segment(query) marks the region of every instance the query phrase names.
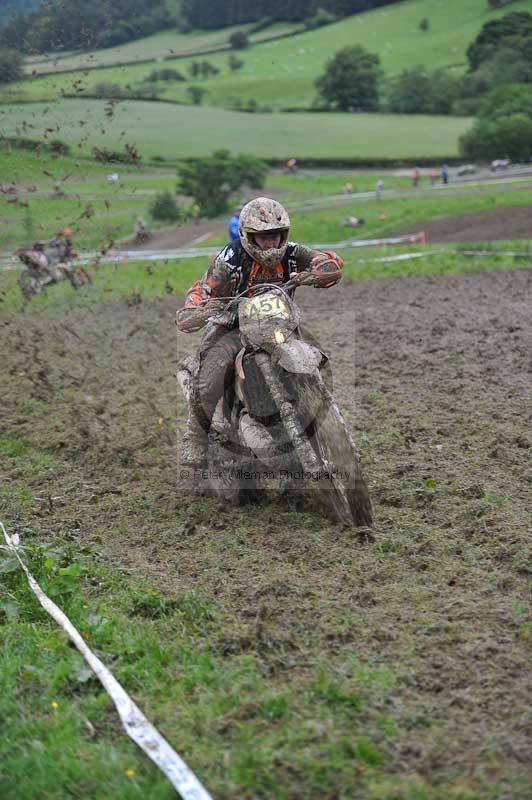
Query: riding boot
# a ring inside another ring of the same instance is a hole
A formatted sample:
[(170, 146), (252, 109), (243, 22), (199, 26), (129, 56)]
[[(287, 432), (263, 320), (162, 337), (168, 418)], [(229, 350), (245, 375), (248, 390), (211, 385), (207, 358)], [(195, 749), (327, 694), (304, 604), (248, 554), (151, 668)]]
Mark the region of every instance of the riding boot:
[(235, 330), (228, 330), (219, 325), (206, 329), (200, 351), (200, 364), (198, 372), (193, 378), (193, 389), (190, 400), (190, 406), (187, 430), (184, 435), (180, 462), (185, 466), (198, 467), (206, 467), (209, 432), (217, 404), (223, 395), (226, 382), (230, 381), (234, 368), (234, 360), (241, 346), (239, 332)]
[(191, 408), (187, 424), (187, 430), (183, 436), (180, 463), (184, 466), (202, 469), (207, 466), (208, 436), (210, 425), (202, 425)]

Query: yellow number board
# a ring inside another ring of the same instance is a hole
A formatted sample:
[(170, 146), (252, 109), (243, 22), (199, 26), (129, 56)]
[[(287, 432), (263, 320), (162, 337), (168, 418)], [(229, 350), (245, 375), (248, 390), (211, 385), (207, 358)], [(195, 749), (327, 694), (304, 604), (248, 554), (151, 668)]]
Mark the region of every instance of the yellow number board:
[(271, 292), (257, 297), (251, 298), (243, 303), (242, 313), (246, 318), (255, 319), (270, 317), (279, 317), (285, 319), (290, 319), (290, 310), (284, 298), (278, 293)]

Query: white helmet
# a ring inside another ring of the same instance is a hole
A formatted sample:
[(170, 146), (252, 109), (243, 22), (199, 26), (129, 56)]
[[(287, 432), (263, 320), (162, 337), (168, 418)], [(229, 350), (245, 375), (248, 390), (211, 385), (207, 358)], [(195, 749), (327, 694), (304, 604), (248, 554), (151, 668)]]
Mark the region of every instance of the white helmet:
[[(242, 208), (239, 219), (240, 240), (247, 253), (258, 263), (265, 267), (271, 268), (282, 259), (287, 249), (290, 220), (288, 214), (282, 205), (270, 198), (260, 197), (249, 202)], [(259, 233), (270, 232), (278, 230), (281, 234), (281, 239), (278, 247), (263, 250), (256, 244), (254, 234)]]

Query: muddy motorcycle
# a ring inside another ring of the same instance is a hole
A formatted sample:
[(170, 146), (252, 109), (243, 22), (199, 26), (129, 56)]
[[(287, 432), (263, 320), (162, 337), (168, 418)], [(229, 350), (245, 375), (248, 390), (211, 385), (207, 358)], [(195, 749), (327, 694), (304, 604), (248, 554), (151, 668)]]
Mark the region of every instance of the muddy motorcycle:
[(20, 289), (25, 300), (29, 301), (42, 292), (49, 285), (68, 279), (73, 287), (77, 290), (91, 283), (91, 278), (84, 268), (75, 264), (71, 259), (54, 264), (54, 278), (50, 275), (39, 259), (46, 258), (42, 253), (24, 250), (18, 250), (17, 255), (26, 268), (21, 273), (18, 281)]
[[(235, 503), (254, 502), (263, 476), (274, 477), (280, 484), (310, 482), (316, 487), (336, 520), (367, 526), (372, 524), (372, 508), (355, 445), (332, 395), (329, 360), (319, 348), (302, 337), (300, 325), (300, 312), (291, 295), (296, 284), (291, 281), (281, 286), (266, 283), (257, 287), (250, 297), (240, 296), (230, 300), (222, 316), (212, 318), (215, 322), (228, 324), (238, 319), (242, 348), (236, 358), (234, 379), (226, 390), (213, 420), (209, 435), (208, 469), (204, 472), (211, 494)], [(190, 357), (181, 364), (177, 374), (178, 381), (190, 406), (198, 360)]]

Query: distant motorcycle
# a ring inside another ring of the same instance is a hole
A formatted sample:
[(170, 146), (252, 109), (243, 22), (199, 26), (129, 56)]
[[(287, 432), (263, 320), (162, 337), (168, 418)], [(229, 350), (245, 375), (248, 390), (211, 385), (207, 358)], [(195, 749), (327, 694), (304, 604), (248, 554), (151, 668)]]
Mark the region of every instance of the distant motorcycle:
[(148, 229), (144, 231), (136, 231), (134, 235), (133, 242), (134, 245), (141, 245), (145, 244), (151, 240), (152, 235)]
[[(288, 282), (282, 286), (265, 283), (256, 288), (251, 297), (241, 295), (229, 301), (222, 318), (228, 321), (238, 318), (242, 348), (236, 359), (234, 381), (225, 391), (222, 414), (214, 419), (209, 436), (207, 481), (210, 493), (232, 503), (254, 502), (262, 476), (290, 484), (306, 481), (315, 484), (333, 515), (339, 520), (358, 525), (372, 525), (371, 503), (355, 446), (332, 394), (327, 374), (327, 357), (314, 345), (303, 340), (300, 328), (300, 312), (290, 294), (296, 283)], [(189, 358), (182, 363), (177, 374), (178, 381), (189, 404), (195, 373), (198, 368), (197, 359)]]
[(41, 244), (37, 243), (32, 249), (20, 249), (15, 253), (26, 268), (21, 273), (18, 280), (20, 289), (25, 300), (29, 301), (39, 294), (48, 286), (68, 279), (73, 287), (77, 290), (92, 283), (91, 278), (87, 271), (79, 265), (75, 264), (77, 253), (71, 252), (69, 259), (51, 264), (45, 253)]

